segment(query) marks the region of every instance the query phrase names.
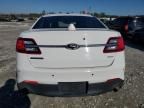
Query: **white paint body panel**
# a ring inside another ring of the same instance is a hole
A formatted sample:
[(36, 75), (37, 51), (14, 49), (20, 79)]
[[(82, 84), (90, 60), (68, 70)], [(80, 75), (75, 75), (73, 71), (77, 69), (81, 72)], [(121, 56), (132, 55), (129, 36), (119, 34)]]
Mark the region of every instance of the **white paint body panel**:
[[(38, 55), (38, 57), (42, 57), (45, 59), (41, 60), (31, 60), (29, 59), (31, 64), (35, 67), (46, 68), (63, 68), (82, 67), (92, 67), (103, 66), (107, 66), (111, 65), (115, 58), (116, 54), (116, 53), (105, 54), (104, 55), (103, 50), (105, 46), (100, 46), (98, 47), (88, 47), (80, 48), (76, 50), (71, 50), (64, 48), (40, 48), (40, 49), (42, 53), (41, 55)], [(70, 43), (75, 43), (80, 45), (99, 44), (106, 44), (106, 43), (109, 38), (109, 37), (116, 36), (120, 36), (120, 34), (111, 31), (105, 30), (97, 30), (93, 31), (46, 31), (30, 32), (23, 34), (23, 37), (27, 38), (31, 37), (29, 38), (34, 38), (38, 45), (66, 45)], [(28, 58), (32, 57), (36, 57), (36, 55), (28, 55), (27, 54)], [(108, 56), (114, 56), (110, 58)], [(85, 38), (85, 40), (82, 39)]]
[[(42, 54), (40, 55), (28, 54), (17, 53), (17, 75), (18, 75), (17, 79), (18, 83), (22, 82), (25, 80), (37, 81), (41, 84), (56, 84), (59, 82), (72, 82), (87, 81), (90, 83), (95, 83), (104, 82), (110, 79), (117, 78), (124, 80), (125, 59), (124, 52), (124, 51), (113, 53), (103, 53), (103, 50), (105, 46), (101, 46), (97, 47), (88, 47), (80, 48), (76, 50), (71, 50), (64, 48), (40, 48)], [(97, 29), (93, 30), (89, 30), (67, 31), (49, 31), (45, 30), (35, 31), (31, 30), (27, 32), (23, 32), (20, 36), (20, 37), (27, 38), (33, 38), (39, 46), (40, 45), (66, 45), (71, 43), (75, 43), (79, 45), (100, 44), (106, 44), (109, 38), (112, 37), (119, 37), (120, 33), (106, 29)], [(41, 60), (37, 59), (29, 59), (32, 57), (41, 57), (45, 58)]]

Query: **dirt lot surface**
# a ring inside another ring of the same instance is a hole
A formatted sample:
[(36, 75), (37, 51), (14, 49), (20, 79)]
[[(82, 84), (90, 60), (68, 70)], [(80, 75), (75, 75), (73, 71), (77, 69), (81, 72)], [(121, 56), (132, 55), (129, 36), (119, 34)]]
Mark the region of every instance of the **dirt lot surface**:
[[(127, 41), (126, 50), (126, 66), (125, 79), (125, 83), (122, 89), (115, 93), (111, 92), (96, 96), (75, 97), (59, 98), (61, 97), (48, 97), (31, 94), (29, 94), (29, 96), (31, 103), (31, 108), (144, 108), (144, 45), (139, 45), (128, 42)], [(16, 73), (16, 61), (15, 44), (17, 36), (23, 31), (28, 29), (30, 27), (31, 23), (24, 23), (13, 22), (9, 23), (0, 23), (0, 87), (2, 87), (7, 80), (11, 78), (15, 79)]]

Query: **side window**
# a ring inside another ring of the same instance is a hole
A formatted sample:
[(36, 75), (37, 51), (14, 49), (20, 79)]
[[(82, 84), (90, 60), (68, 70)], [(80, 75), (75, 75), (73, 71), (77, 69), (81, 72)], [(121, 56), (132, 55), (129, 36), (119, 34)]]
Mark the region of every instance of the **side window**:
[(133, 31), (134, 29), (134, 20), (132, 19), (131, 18), (128, 22), (128, 31)]
[(129, 31), (132, 31), (143, 28), (144, 26), (144, 20), (143, 20), (140, 18), (136, 18), (131, 21), (130, 20), (128, 24), (129, 26), (128, 25), (129, 29), (128, 27)]
[(137, 20), (136, 24), (139, 28), (143, 28), (144, 26), (144, 18), (137, 18)]

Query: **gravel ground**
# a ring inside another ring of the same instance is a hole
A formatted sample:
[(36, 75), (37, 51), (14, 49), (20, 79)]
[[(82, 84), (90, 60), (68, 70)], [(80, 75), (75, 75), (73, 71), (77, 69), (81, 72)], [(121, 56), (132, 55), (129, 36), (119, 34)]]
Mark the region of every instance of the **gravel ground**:
[[(29, 97), (31, 101), (31, 108), (144, 108), (144, 46), (142, 45), (136, 45), (129, 42), (127, 42), (126, 51), (126, 66), (125, 79), (125, 83), (122, 89), (115, 93), (114, 92), (110, 92), (103, 94), (95, 96), (75, 97), (67, 97), (63, 98), (57, 97), (48, 97), (31, 94), (29, 94)], [(23, 31), (29, 28), (30, 23), (18, 23), (12, 22), (14, 23), (0, 23), (0, 86), (4, 86), (3, 85), (7, 80), (11, 78), (15, 79), (16, 73), (16, 69), (15, 44), (17, 36)]]

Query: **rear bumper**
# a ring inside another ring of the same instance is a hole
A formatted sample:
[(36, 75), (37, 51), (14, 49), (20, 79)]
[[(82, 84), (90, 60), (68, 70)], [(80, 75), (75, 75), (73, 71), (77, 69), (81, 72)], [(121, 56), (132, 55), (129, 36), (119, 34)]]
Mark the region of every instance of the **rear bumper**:
[[(63, 97), (64, 96), (78, 96), (93, 95), (104, 93), (110, 91), (114, 90), (113, 89), (122, 87), (124, 81), (123, 80), (118, 78), (118, 79), (111, 80), (106, 82), (100, 83), (87, 84), (89, 83), (87, 81), (86, 84), (85, 89), (84, 91), (86, 92), (79, 92), (81, 91), (76, 92), (72, 92), (72, 91), (68, 93), (69, 92), (65, 93), (67, 92), (61, 92), (59, 85), (60, 84), (51, 84), (53, 85), (49, 84), (31, 84), (23, 82), (18, 84), (19, 89), (23, 89), (24, 88), (29, 89), (27, 90), (31, 93), (42, 95), (50, 96), (54, 97), (53, 96)], [(83, 90), (83, 87), (82, 88)]]

